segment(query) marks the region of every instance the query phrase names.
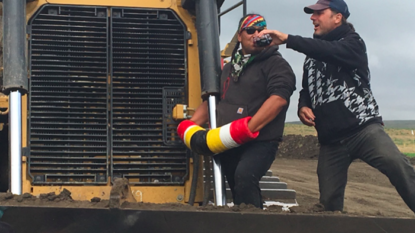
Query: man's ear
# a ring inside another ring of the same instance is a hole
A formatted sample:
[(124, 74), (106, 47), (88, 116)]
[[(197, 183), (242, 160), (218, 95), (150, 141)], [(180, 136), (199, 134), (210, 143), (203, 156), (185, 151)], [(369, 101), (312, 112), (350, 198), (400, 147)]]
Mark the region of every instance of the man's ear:
[(340, 24), (342, 22), (342, 18), (345, 17), (340, 13), (339, 13), (335, 15), (335, 22), (336, 24)]
[(240, 43), (242, 38), (241, 37), (241, 33), (238, 33), (238, 40)]

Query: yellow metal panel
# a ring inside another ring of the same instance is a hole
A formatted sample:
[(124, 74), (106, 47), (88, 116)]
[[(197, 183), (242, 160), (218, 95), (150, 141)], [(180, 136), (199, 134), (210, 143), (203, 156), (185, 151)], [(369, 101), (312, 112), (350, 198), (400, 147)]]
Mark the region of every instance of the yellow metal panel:
[[(131, 190), (133, 195), (138, 202), (153, 203), (185, 203), (184, 196), (184, 186), (162, 186), (158, 187), (140, 186), (131, 186)], [(111, 186), (33, 186), (29, 193), (36, 196), (40, 194), (53, 192), (57, 195), (65, 189), (69, 190), (73, 199), (76, 200), (90, 200), (95, 197), (98, 197), (104, 200), (108, 200), (110, 196)]]
[(157, 203), (184, 203), (184, 186), (161, 186), (157, 187), (139, 186), (132, 186), (131, 189), (135, 198), (138, 202)]
[(3, 96), (1, 92), (0, 97), (0, 115), (7, 115), (9, 112), (9, 100), (8, 96), (4, 95)]
[(25, 193), (32, 193), (31, 178), (28, 174), (28, 168), (27, 161), (25, 158), (22, 162), (22, 192)]
[[(191, 40), (188, 40), (188, 47), (187, 45), (188, 53), (188, 96), (188, 109), (196, 109), (200, 105), (202, 101), (201, 96), (201, 89), (200, 70), (199, 59), (198, 42), (197, 33), (195, 25), (195, 18), (190, 15), (186, 10), (181, 7), (181, 4), (177, 4), (171, 7), (175, 10), (182, 19), (187, 26), (189, 31), (192, 35)], [(199, 170), (195, 203), (199, 203), (203, 202), (203, 197), (204, 193), (203, 186), (203, 159), (204, 158), (200, 157)], [(190, 195), (193, 170), (194, 166), (193, 159), (191, 159), (189, 169), (189, 181), (185, 183), (186, 198), (186, 202), (188, 202)]]
[(223, 58), (227, 58), (232, 56), (232, 53), (235, 48), (237, 43), (238, 43), (238, 34), (237, 31), (230, 42), (226, 44), (225, 48), (221, 51), (221, 57)]
[[(177, 104), (173, 109), (172, 113), (174, 121), (175, 120), (181, 120), (185, 118), (184, 113), (185, 113), (184, 106), (183, 104)], [(1, 101), (0, 103), (1, 105)]]
[(26, 8), (26, 17), (28, 21), (37, 10), (40, 7), (45, 4), (68, 5), (81, 6), (85, 6), (122, 7), (129, 7), (152, 8), (171, 8), (172, 4), (172, 1), (176, 4), (175, 0), (117, 0), (116, 1), (112, 0), (40, 0), (36, 1), (27, 3)]
[(201, 101), (201, 85), (200, 78), (199, 57), (198, 46), (197, 33), (195, 25), (195, 18), (190, 15), (187, 10), (183, 9), (181, 6), (181, 0), (173, 0), (173, 4), (170, 8), (174, 10), (182, 20), (191, 34), (191, 40), (188, 40), (187, 48), (188, 50), (188, 85), (188, 108), (195, 109), (200, 105)]
[(137, 7), (156, 8), (169, 8), (172, 4), (172, 0), (115, 0), (117, 1), (111, 0), (47, 0), (45, 1), (51, 4), (59, 4), (82, 5), (105, 6), (133, 7)]
[(28, 111), (27, 101), (28, 103), (28, 96), (27, 94), (23, 96), (22, 97), (22, 111), (21, 109), (22, 115), (22, 147), (27, 147), (27, 135), (28, 129), (27, 131), (28, 117), (27, 119), (28, 114), (27, 109)]

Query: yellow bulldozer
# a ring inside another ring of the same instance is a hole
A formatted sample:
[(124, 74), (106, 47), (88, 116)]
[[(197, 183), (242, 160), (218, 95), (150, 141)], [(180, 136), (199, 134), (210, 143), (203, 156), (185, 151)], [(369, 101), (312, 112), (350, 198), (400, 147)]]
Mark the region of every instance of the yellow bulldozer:
[[(219, 92), (220, 59), (219, 32), (219, 17), (224, 0), (3, 0), (3, 66), (0, 85), (4, 94), (0, 94), (0, 193), (10, 192), (16, 195), (28, 194), (38, 196), (43, 194), (69, 192), (74, 201), (89, 201), (95, 198), (109, 200), (124, 195), (139, 203), (178, 203), (184, 205), (205, 205), (211, 201), (218, 206), (227, 205), (226, 186), (221, 174), (219, 161), (193, 154), (182, 143), (176, 133), (177, 123), (191, 116), (203, 97), (209, 99), (210, 126), (214, 127), (216, 97)], [(380, 226), (386, 229), (415, 226), (413, 221), (322, 215), (246, 213), (185, 210), (155, 210), (116, 208), (80, 208), (39, 206), (35, 204), (4, 206), (0, 199), (0, 208), (5, 211), (2, 220), (13, 226), (17, 232), (64, 232), (275, 232), (279, 231), (298, 232), (344, 232), (348, 229), (359, 229), (352, 232), (372, 232)], [(290, 190), (269, 173), (262, 187), (272, 184), (274, 188), (264, 188), (264, 194), (276, 199), (295, 199), (295, 190)], [(114, 192), (115, 185), (121, 185), (121, 192)], [(229, 9), (233, 9), (247, 1), (243, 0)]]
[[(21, 193), (39, 194), (69, 190), (75, 200), (89, 200), (94, 197), (109, 199), (112, 180), (119, 178), (129, 179), (134, 197), (141, 202), (161, 203), (166, 202), (188, 202), (193, 170), (193, 158), (181, 143), (175, 132), (178, 120), (199, 104), (201, 95), (197, 37), (194, 19), (190, 13), (173, 0), (145, 1), (124, 0), (118, 1), (72, 1), (27, 1), (24, 33), (27, 41), (22, 41), (21, 48), (27, 43), (27, 73), (19, 75), (26, 79), (19, 82), (14, 74), (8, 75), (5, 69), (3, 90), (11, 96), (17, 91), (21, 94), (21, 109), (15, 109), (22, 119), (21, 130), (21, 144), (22, 164)], [(183, 110), (173, 119), (173, 109), (176, 105)], [(195, 202), (201, 202), (203, 192), (196, 192)], [(7, 158), (8, 150), (2, 149), (3, 158)], [(7, 56), (5, 45), (4, 58), (13, 63)], [(15, 114), (10, 107), (8, 116)]]

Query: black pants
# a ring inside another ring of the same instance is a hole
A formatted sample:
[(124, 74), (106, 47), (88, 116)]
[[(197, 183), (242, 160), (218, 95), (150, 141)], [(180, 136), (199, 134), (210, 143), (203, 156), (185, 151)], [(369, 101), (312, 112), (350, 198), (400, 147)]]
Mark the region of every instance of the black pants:
[(263, 202), (261, 192), (259, 185), (260, 180), (271, 166), (275, 158), (278, 147), (278, 142), (270, 141), (262, 141), (260, 142), (251, 142), (223, 153), (219, 155), (222, 166), (222, 170), (227, 180), (232, 192), (233, 200), (235, 205), (239, 205), (243, 203), (247, 204), (251, 204), (259, 208), (263, 208)]
[(9, 224), (5, 223), (0, 221), (0, 233), (13, 233), (15, 232)]
[(347, 139), (335, 144), (325, 145), (321, 145), (317, 171), (319, 180), (320, 198), (320, 202), (325, 206), (326, 210), (332, 211), (343, 210), (345, 189), (347, 181), (348, 168), (353, 160), (359, 158), (386, 175), (410, 209), (415, 212), (415, 171), (413, 167), (402, 153), (398, 149), (391, 139), (385, 132), (382, 125), (378, 124), (371, 124), (356, 134)]

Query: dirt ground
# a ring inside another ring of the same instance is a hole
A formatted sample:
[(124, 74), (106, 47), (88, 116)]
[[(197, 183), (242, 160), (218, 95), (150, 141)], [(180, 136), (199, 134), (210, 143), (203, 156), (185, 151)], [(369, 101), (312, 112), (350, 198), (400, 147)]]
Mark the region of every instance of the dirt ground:
[[(403, 217), (415, 218), (415, 216), (402, 200), (394, 188), (385, 176), (375, 169), (360, 161), (354, 162), (349, 169), (348, 184), (346, 189), (345, 204), (344, 212), (340, 213), (327, 212), (323, 212), (321, 207), (318, 203), (318, 181), (316, 173), (318, 150), (318, 144), (317, 139), (313, 136), (292, 136), (288, 135), (280, 146), (280, 150), (274, 163), (271, 168), (274, 176), (278, 176), (282, 182), (288, 183), (288, 188), (296, 190), (299, 207), (293, 207), (290, 213), (325, 214), (343, 214), (348, 215), (394, 217), (402, 218)], [(109, 208), (109, 201), (96, 198), (90, 201), (73, 201), (69, 191), (65, 190), (60, 194), (51, 193), (47, 194), (41, 194), (40, 197), (35, 197), (29, 194), (25, 194), (20, 196), (14, 196), (10, 194), (0, 193), (0, 206), (46, 206), (80, 208)], [(199, 207), (177, 204), (162, 204), (132, 203), (124, 202), (119, 208), (152, 210), (209, 211), (242, 212), (269, 213), (282, 213), (281, 207), (271, 207), (264, 211), (249, 205), (236, 206), (231, 208), (210, 206)]]
[[(386, 177), (363, 162), (354, 162), (349, 169), (349, 178), (348, 185), (346, 189), (345, 206), (344, 213), (335, 213), (341, 214), (392, 217), (406, 217), (413, 218), (415, 217), (397, 193)], [(292, 209), (293, 213), (318, 213), (323, 214), (316, 205), (318, 202), (318, 188), (317, 177), (315, 171), (317, 164), (317, 160), (303, 159), (289, 159), (277, 158), (271, 168), (274, 174), (284, 182), (288, 183), (288, 188), (296, 190), (297, 194), (297, 201), (300, 206)], [(65, 207), (78, 208), (108, 208), (108, 200), (95, 200), (92, 202), (87, 202), (73, 201), (68, 193), (64, 191), (60, 195), (50, 194), (43, 194), (38, 198), (32, 196), (28, 194), (13, 197), (9, 194), (0, 194), (0, 202), (2, 205), (45, 206)], [(203, 207), (194, 207), (177, 204), (161, 204), (157, 205), (153, 204), (141, 203), (136, 204), (125, 202), (120, 208), (151, 210), (170, 210), (193, 211), (219, 211), (240, 212), (273, 213), (281, 213), (281, 207), (274, 207), (264, 211), (256, 209), (251, 206), (241, 206), (232, 208), (211, 206)], [(325, 211), (324, 214), (332, 214)]]
[(281, 158), (298, 159), (317, 159), (319, 152), (319, 145), (317, 137), (309, 135), (304, 136), (298, 135), (287, 135), (283, 137), (283, 142), (281, 142), (278, 150), (277, 157)]
[[(349, 181), (346, 189), (345, 208), (343, 213), (322, 212), (318, 205), (318, 187), (317, 176), (315, 172), (317, 164), (317, 160), (303, 159), (293, 159), (277, 158), (271, 168), (273, 174), (279, 177), (282, 182), (288, 183), (288, 188), (296, 190), (297, 196), (297, 201), (301, 207), (294, 207), (291, 212), (295, 213), (338, 214), (391, 217), (406, 217), (413, 218), (415, 217), (397, 193), (386, 177), (363, 162), (354, 162), (349, 169)], [(32, 196), (28, 194), (20, 196), (13, 196), (2, 193), (0, 196), (0, 205), (13, 206), (19, 205), (28, 206), (48, 206), (78, 208), (108, 208), (109, 204), (108, 200), (95, 200), (91, 202), (74, 201), (70, 198), (70, 194), (64, 191), (58, 195), (53, 193), (47, 194), (43, 194), (38, 198)], [(252, 206), (237, 206), (232, 208), (211, 206), (203, 207), (195, 207), (178, 204), (163, 204), (131, 203), (125, 202), (120, 208), (151, 210), (166, 210), (199, 211), (250, 212), (263, 213), (281, 213), (281, 207), (272, 207), (265, 211), (257, 209)]]
[[(407, 217), (414, 218), (415, 216), (402, 200), (396, 190), (390, 183), (387, 177), (375, 169), (363, 162), (354, 162), (350, 167), (348, 177), (348, 184), (346, 188), (345, 201), (345, 206), (344, 211), (349, 214), (354, 215), (382, 216), (387, 217)], [(317, 160), (295, 159), (276, 159), (271, 168), (274, 175), (278, 176), (284, 182), (288, 183), (288, 188), (296, 190), (297, 196), (297, 201), (302, 208), (311, 209), (314, 204), (318, 202), (319, 193), (318, 190), (318, 181), (316, 173)]]
[[(415, 216), (402, 200), (396, 190), (390, 183), (387, 177), (372, 167), (361, 161), (356, 161), (350, 166), (348, 176), (348, 182), (346, 189), (344, 211), (349, 214), (356, 215), (382, 216), (389, 217), (407, 217), (414, 218)], [(287, 135), (284, 139), (280, 146), (277, 158), (271, 168), (273, 175), (280, 177), (281, 181), (288, 183), (288, 188), (296, 190), (297, 196), (297, 201), (304, 209), (312, 209), (314, 204), (318, 203), (319, 194), (318, 187), (318, 180), (316, 172), (319, 147), (317, 138), (313, 136)], [(411, 163), (415, 165), (415, 158), (410, 158)]]

